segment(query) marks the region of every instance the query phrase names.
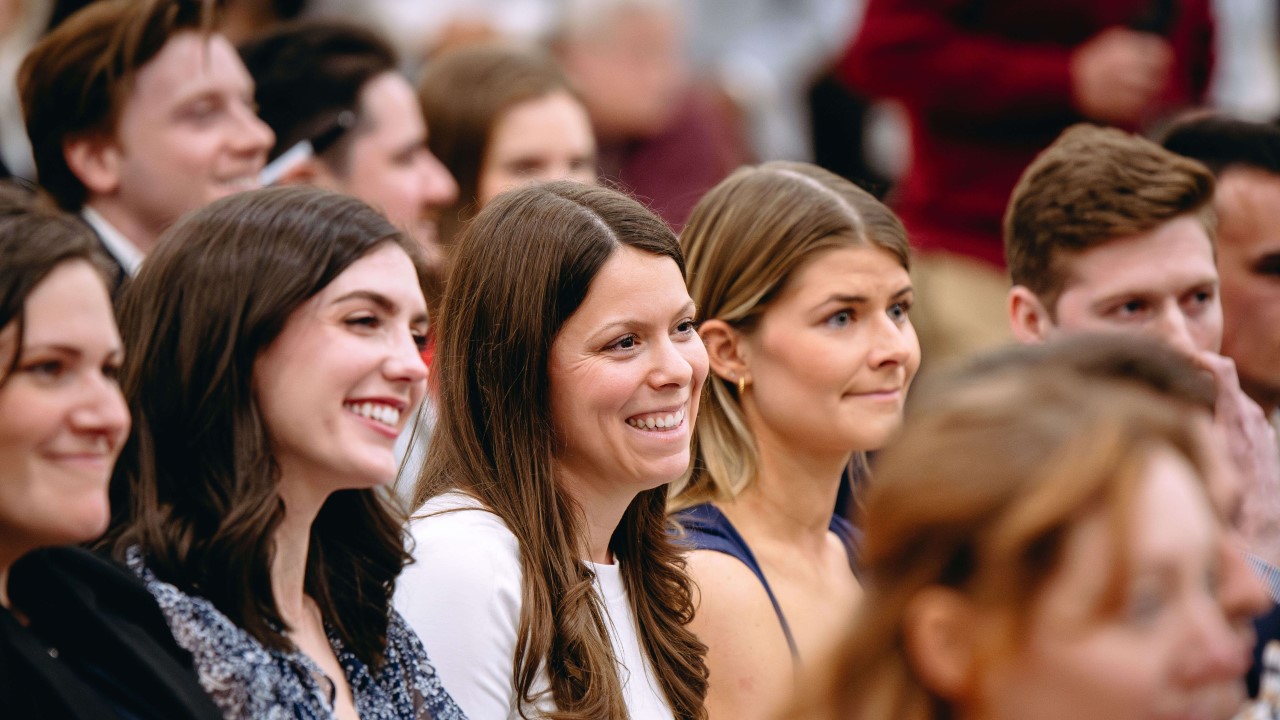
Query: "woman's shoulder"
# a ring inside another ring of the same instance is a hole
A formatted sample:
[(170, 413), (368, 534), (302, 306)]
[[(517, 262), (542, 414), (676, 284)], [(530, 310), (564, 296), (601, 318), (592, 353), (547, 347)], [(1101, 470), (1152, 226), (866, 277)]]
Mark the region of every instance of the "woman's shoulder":
[(299, 683), (283, 670), (284, 665), (259, 641), (231, 620), (206, 598), (186, 592), (175, 585), (158, 578), (148, 566), (140, 549), (135, 546), (126, 552), (126, 563), (142, 581), (160, 608), (177, 643), (191, 653), (200, 683), (228, 718), (269, 716), (278, 709), (280, 697)]
[(732, 556), (749, 565), (755, 566), (755, 560), (746, 542), (723, 512), (712, 503), (705, 503), (684, 509), (673, 514), (672, 518), (676, 526), (676, 543), (689, 551), (705, 550), (714, 551)]
[(518, 541), (505, 522), (495, 513), (485, 507), (481, 501), (468, 494), (454, 490), (430, 499), (414, 512), (408, 528), (415, 545), (411, 551), (417, 561), (423, 554), (461, 553), (466, 559), (481, 556), (494, 560), (505, 557), (518, 560)]

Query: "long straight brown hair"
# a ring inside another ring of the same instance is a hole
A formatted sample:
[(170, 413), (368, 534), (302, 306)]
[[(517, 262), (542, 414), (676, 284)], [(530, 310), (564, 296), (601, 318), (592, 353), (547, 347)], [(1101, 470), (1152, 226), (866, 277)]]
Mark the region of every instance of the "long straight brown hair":
[[(463, 233), (446, 290), (435, 370), (441, 387), (439, 419), (416, 492), (416, 504), (456, 487), (474, 496), (504, 521), (518, 541), (524, 583), (512, 677), (522, 716), (537, 699), (532, 689), (541, 667), (547, 668), (557, 720), (624, 720), (628, 715), (601, 604), (593, 588), (593, 573), (581, 560), (586, 555), (582, 513), (556, 479), (556, 434), (551, 420), (548, 360), (553, 341), (567, 319), (578, 309), (600, 267), (623, 245), (673, 260), (684, 271), (678, 244), (666, 224), (635, 201), (615, 191), (566, 182), (531, 186), (505, 194), (486, 207)], [(693, 615), (692, 588), (665, 514), (666, 485), (640, 493), (628, 507), (608, 546), (618, 560), (645, 654), (677, 719), (703, 718), (707, 676), (704, 645), (686, 628)]]

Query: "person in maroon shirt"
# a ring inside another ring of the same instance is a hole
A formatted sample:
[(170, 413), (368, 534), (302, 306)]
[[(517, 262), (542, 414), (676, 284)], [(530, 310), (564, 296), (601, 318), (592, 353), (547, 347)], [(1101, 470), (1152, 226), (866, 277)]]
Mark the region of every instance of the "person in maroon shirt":
[(1213, 26), (1207, 0), (1042, 0), (1033, 4), (1014, 0), (869, 0), (862, 28), (840, 62), (839, 75), (862, 93), (899, 100), (909, 116), (912, 148), (910, 166), (891, 200), (921, 252), (918, 286), (921, 303), (914, 313), (930, 360), (967, 352), (1007, 337), (1002, 299), (1009, 285), (1003, 276), (1001, 221), (1012, 187), (1033, 156), (1068, 126), (1083, 119), (1134, 129), (1149, 125), (1173, 109), (1200, 101), (1211, 70)]

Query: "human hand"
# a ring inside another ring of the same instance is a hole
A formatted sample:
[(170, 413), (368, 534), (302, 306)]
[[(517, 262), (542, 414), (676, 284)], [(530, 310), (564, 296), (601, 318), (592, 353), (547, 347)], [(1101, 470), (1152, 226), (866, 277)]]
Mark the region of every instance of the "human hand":
[(1227, 444), (1228, 453), (1238, 470), (1242, 488), (1243, 499), (1240, 531), (1251, 551), (1274, 564), (1280, 564), (1280, 453), (1275, 432), (1260, 407), (1244, 393), (1240, 386), (1235, 364), (1231, 359), (1206, 350), (1196, 357), (1198, 364), (1212, 374), (1217, 384), (1217, 396), (1215, 402), (1214, 422)]
[(1167, 83), (1173, 63), (1173, 49), (1161, 36), (1114, 26), (1099, 33), (1074, 50), (1070, 66), (1074, 102), (1081, 114), (1088, 118), (1109, 123), (1132, 124), (1140, 120), (1145, 110)]

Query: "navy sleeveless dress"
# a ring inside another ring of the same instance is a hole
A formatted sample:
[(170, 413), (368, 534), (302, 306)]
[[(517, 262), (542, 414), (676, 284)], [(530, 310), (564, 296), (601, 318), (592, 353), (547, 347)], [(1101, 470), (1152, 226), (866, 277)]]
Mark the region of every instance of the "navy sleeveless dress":
[[(675, 514), (676, 521), (685, 529), (685, 536), (679, 540), (688, 548), (694, 550), (712, 550), (730, 555), (745, 564), (761, 582), (774, 608), (794, 660), (799, 661), (797, 648), (789, 625), (761, 567), (746, 542), (723, 513), (714, 504), (706, 503), (688, 508)], [(858, 531), (849, 521), (834, 514), (828, 527), (843, 543), (847, 552), (851, 571), (857, 577), (856, 550), (860, 539)]]

